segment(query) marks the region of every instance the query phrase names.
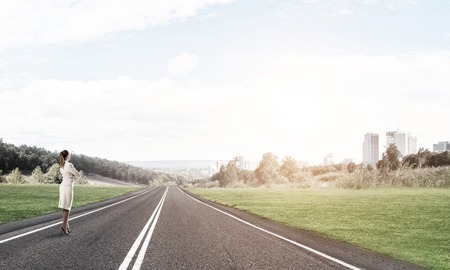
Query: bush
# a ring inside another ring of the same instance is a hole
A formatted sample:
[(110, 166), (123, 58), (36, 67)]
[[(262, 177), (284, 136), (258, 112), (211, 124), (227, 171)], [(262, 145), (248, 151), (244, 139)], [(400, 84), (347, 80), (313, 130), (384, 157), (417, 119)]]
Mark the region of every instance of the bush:
[(191, 186), (197, 187), (200, 188), (216, 188), (220, 186), (219, 183), (219, 181), (215, 180), (200, 179), (192, 181)]
[(24, 178), (21, 173), (19, 169), (20, 168), (15, 168), (6, 178), (6, 182), (12, 184), (20, 184), (24, 183)]
[(435, 188), (446, 188), (450, 187), (450, 167), (427, 168), (417, 169), (413, 169), (408, 167), (404, 167), (394, 171), (389, 171), (385, 170), (381, 171), (372, 171), (366, 170), (356, 171), (356, 173), (348, 174), (343, 175), (341, 179), (338, 180), (336, 186), (343, 188), (356, 189), (378, 187), (392, 187)]
[(321, 175), (318, 179), (319, 181), (324, 182), (332, 182), (338, 179), (339, 177), (342, 173), (328, 173), (324, 175)]
[(312, 176), (316, 176), (322, 174), (326, 174), (331, 172), (335, 172), (336, 170), (335, 166), (331, 165), (329, 166), (315, 166), (310, 168)]
[(44, 183), (45, 178), (40, 166), (38, 166), (33, 170), (32, 175), (32, 181), (36, 183)]
[(52, 165), (49, 170), (44, 176), (45, 179), (44, 180), (45, 183), (54, 184), (60, 184), (62, 181), (62, 175), (60, 171), (60, 166), (56, 163)]

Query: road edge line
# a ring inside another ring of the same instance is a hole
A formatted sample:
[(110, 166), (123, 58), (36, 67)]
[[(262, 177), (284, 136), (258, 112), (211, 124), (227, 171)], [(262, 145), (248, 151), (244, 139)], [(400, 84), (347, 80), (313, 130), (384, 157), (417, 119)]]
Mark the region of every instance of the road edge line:
[[(80, 217), (88, 215), (93, 213), (116, 205), (127, 201), (145, 194), (156, 188), (154, 187), (149, 190), (138, 194), (134, 196), (115, 203), (105, 206), (95, 210), (91, 211), (90, 212), (75, 216), (76, 217), (69, 218), (69, 221), (76, 219)], [(8, 242), (15, 239), (41, 231), (58, 225), (62, 223), (59, 220), (58, 222), (45, 226), (41, 228), (37, 229), (24, 233), (8, 238), (1, 240), (0, 239), (0, 244)]]
[(287, 238), (267, 230), (257, 226), (233, 215), (210, 205), (195, 198), (187, 193), (183, 190), (178, 187), (179, 190), (187, 196), (192, 199), (217, 211), (230, 217), (247, 225), (276, 237), (304, 249), (322, 257), (332, 261), (353, 270), (362, 270), (357, 267), (319, 251), (305, 245), (299, 243)]

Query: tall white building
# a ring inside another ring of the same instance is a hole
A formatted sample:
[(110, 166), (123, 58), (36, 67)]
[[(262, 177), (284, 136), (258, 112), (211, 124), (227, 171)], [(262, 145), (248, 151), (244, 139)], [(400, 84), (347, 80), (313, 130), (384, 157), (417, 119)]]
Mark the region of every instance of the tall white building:
[(369, 132), (369, 133), (365, 134), (364, 138), (363, 147), (363, 164), (365, 165), (369, 165), (369, 164), (374, 167), (375, 167), (379, 159), (379, 134)]
[(411, 137), (410, 133), (406, 133), (402, 131), (392, 131), (386, 132), (386, 147), (388, 147), (393, 144), (395, 144), (403, 157), (407, 156), (407, 155), (416, 153), (417, 151), (417, 141), (416, 137)]
[(239, 169), (245, 169), (244, 157), (242, 156), (238, 156), (238, 163), (237, 165)]
[(417, 138), (412, 136), (411, 135), (408, 139), (408, 154), (416, 154), (418, 152), (417, 147)]

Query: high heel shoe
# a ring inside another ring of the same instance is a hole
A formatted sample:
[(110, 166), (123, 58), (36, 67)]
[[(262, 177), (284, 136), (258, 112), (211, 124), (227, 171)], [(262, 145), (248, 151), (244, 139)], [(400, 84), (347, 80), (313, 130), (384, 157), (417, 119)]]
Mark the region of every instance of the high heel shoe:
[(61, 228), (61, 234), (62, 236), (64, 232), (65, 235), (69, 235), (69, 233), (64, 230), (63, 227), (59, 227)]

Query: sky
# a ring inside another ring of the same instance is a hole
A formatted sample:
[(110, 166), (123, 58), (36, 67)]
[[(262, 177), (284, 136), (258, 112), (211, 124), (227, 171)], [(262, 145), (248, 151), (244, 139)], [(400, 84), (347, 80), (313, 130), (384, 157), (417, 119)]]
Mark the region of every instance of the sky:
[(336, 163), (348, 158), (361, 163), (364, 134), (372, 132), (380, 133), (380, 153), (384, 152), (386, 131), (402, 130), (416, 137), (418, 146), (432, 150), (434, 143), (450, 140), (450, 1), (442, 0), (190, 0), (134, 0), (122, 1), (100, 0), (19, 0), (0, 2), (0, 137), (6, 143), (41, 147), (51, 151), (69, 150), (75, 153), (121, 161), (164, 160), (228, 160), (241, 155), (248, 160), (259, 161), (264, 153), (272, 152), (281, 160), (287, 156), (314, 164), (319, 164), (328, 153), (332, 153)]

